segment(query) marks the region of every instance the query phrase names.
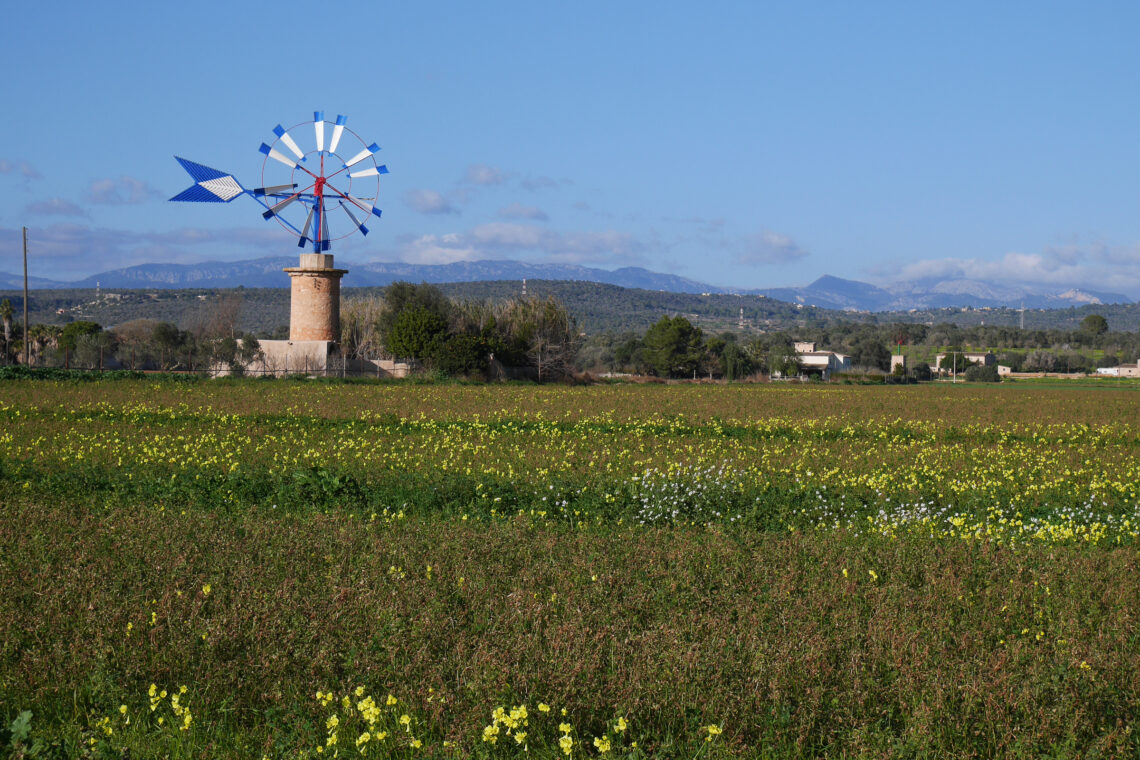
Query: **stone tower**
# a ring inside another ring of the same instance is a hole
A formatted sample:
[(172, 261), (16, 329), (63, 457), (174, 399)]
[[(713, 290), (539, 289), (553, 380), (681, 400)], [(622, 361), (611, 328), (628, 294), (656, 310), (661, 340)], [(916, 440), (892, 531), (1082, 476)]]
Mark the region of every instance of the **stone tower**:
[(291, 290), (290, 341), (323, 341), (340, 342), (339, 310), (340, 302), (340, 280), (347, 270), (333, 268), (333, 254), (310, 253), (300, 255), (299, 267), (283, 269), (291, 277)]

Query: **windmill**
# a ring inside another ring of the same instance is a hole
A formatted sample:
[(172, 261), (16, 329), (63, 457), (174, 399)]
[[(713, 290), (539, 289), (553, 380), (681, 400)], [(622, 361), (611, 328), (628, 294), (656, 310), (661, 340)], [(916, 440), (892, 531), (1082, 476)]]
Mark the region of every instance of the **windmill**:
[[(347, 126), (347, 118), (339, 114), (334, 122), (326, 122), (323, 111), (316, 111), (312, 120), (286, 128), (279, 124), (273, 130), (273, 142), (260, 144), (262, 158), (261, 186), (249, 190), (232, 174), (174, 156), (196, 183), (169, 200), (179, 202), (228, 203), (241, 196), (250, 197), (263, 207), (262, 218), (275, 221), (298, 239), (297, 246), (312, 253), (301, 253), (299, 266), (284, 269), (291, 279), (291, 301), (289, 341), (262, 341), (267, 356), (277, 351), (284, 366), (297, 365), (298, 352), (304, 350), (307, 369), (313, 356), (318, 364), (325, 363), (333, 345), (340, 340), (339, 310), (340, 280), (348, 270), (334, 268), (331, 243), (358, 233), (368, 235), (367, 219), (382, 216), (378, 204), (381, 176), (388, 173), (387, 167), (376, 160), (380, 145), (366, 142)], [(298, 342), (309, 343), (308, 347), (293, 345)]]
[[(375, 143), (367, 144), (346, 125), (347, 117), (338, 114), (334, 123), (325, 122), (323, 112), (315, 111), (312, 122), (303, 122), (287, 129), (278, 124), (273, 130), (275, 138), (272, 144), (262, 143), (259, 149), (263, 156), (260, 188), (247, 189), (231, 174), (176, 156), (177, 160), (196, 183), (169, 200), (179, 202), (211, 202), (228, 203), (241, 196), (251, 197), (264, 208), (263, 218), (275, 220), (298, 238), (298, 247), (311, 246), (313, 254), (328, 251), (332, 242), (358, 232), (366, 236), (369, 231), (365, 223), (370, 215), (381, 217), (381, 210), (376, 206), (379, 196), (379, 178), (389, 170), (375, 159), (380, 147)], [(303, 150), (294, 135), (312, 134), (315, 150)]]

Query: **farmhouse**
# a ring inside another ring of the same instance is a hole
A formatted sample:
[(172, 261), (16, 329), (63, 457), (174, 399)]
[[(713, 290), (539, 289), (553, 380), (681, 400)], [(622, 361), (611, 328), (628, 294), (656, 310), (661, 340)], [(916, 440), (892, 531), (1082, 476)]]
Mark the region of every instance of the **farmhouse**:
[[(852, 367), (851, 358), (846, 355), (830, 351), (816, 351), (816, 343), (807, 341), (796, 341), (793, 345), (800, 371), (800, 377), (816, 375), (826, 381), (833, 373), (838, 372), (850, 371)], [(774, 377), (784, 376), (779, 372), (773, 372)]]
[(1136, 362), (1131, 364), (1123, 364), (1113, 367), (1106, 367), (1098, 368), (1096, 372), (1098, 376), (1140, 378), (1140, 366)]
[(813, 351), (797, 353), (802, 375), (820, 375), (821, 379), (826, 380), (834, 373), (850, 371), (852, 367), (851, 357), (833, 351)]
[(959, 372), (970, 364), (985, 366), (997, 365), (996, 356), (990, 352), (968, 352), (938, 353), (935, 358), (935, 367), (943, 374), (954, 372), (956, 362)]

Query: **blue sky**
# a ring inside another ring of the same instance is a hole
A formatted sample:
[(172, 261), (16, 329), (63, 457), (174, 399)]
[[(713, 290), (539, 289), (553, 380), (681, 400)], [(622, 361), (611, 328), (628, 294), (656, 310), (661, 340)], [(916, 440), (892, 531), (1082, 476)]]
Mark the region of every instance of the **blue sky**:
[(740, 288), (804, 284), (825, 273), (879, 283), (930, 276), (1026, 282), (1057, 290), (1075, 286), (1140, 296), (1140, 3), (961, 2), (547, 3), (24, 3), (7, 7), (2, 88), (7, 116), (0, 126), (0, 271), (20, 272), (19, 227), (30, 229), (33, 275), (66, 280), (142, 262), (243, 259), (296, 252), (295, 242), (246, 197), (227, 205), (166, 203), (190, 183), (174, 154), (234, 173), (247, 188), (261, 185), (261, 141), (273, 142), (272, 127), (343, 113), (362, 139), (378, 142), (391, 173), (380, 182), (383, 217), (361, 236), (336, 243), (337, 261), (403, 260), (429, 263), (500, 258), (577, 263), (610, 269), (634, 265)]

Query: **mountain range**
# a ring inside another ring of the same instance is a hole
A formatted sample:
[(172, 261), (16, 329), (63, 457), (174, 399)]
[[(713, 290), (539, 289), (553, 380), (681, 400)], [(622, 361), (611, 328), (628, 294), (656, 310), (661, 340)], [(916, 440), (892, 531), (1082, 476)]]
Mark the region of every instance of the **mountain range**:
[[(505, 280), (562, 280), (596, 282), (624, 287), (671, 292), (757, 295), (787, 302), (830, 309), (875, 312), (971, 307), (1065, 308), (1092, 304), (1133, 303), (1126, 295), (1073, 288), (1051, 291), (1015, 283), (991, 283), (974, 280), (929, 278), (880, 286), (826, 275), (803, 287), (747, 289), (725, 288), (637, 267), (608, 270), (565, 264), (537, 264), (508, 260), (483, 260), (434, 265), (382, 262), (342, 265), (349, 270), (342, 283), (344, 287), (384, 286), (399, 280), (436, 283)], [(205, 262), (197, 264), (145, 264), (102, 272), (71, 283), (30, 277), (29, 287), (38, 289), (101, 288), (107, 289), (172, 288), (288, 287), (288, 280), (281, 269), (297, 265), (297, 257), (283, 256), (228, 262)], [(0, 289), (16, 290), (23, 287), (23, 277), (0, 272)]]

